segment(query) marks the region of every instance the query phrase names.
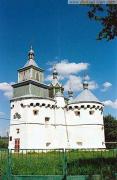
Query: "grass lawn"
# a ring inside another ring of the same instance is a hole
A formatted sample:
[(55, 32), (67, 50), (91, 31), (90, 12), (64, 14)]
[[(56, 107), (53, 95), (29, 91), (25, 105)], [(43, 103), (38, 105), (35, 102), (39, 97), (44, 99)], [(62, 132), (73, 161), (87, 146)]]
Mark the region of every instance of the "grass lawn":
[[(12, 174), (19, 175), (62, 175), (65, 168), (65, 164), (67, 167), (67, 174), (70, 175), (82, 175), (101, 174), (105, 175), (110, 174), (117, 172), (117, 150), (95, 151), (88, 151), (74, 150), (66, 151), (65, 153), (61, 150), (62, 151), (40, 152), (28, 152), (30, 151), (23, 153), (24, 152), (18, 153), (11, 153), (9, 157), (11, 170)], [(0, 173), (4, 175), (7, 171), (8, 152), (7, 151), (1, 151), (0, 149)]]

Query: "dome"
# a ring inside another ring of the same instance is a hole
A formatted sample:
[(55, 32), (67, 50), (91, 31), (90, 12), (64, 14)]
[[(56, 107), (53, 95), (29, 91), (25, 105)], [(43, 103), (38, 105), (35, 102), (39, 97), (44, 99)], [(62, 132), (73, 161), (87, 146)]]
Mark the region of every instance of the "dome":
[(35, 61), (34, 58), (34, 50), (32, 49), (32, 45), (28, 54), (29, 59), (28, 60), (24, 67), (27, 67), (32, 65), (36, 67), (38, 67), (38, 66)]
[(86, 102), (96, 102), (101, 103), (93, 94), (90, 90), (86, 89), (85, 89), (71, 102), (73, 103)]

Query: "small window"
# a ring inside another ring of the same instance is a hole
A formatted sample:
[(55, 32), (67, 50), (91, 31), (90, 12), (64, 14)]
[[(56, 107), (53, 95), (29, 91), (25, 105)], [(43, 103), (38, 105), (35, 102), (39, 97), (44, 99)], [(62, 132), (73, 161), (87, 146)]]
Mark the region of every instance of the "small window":
[(12, 104), (11, 109), (14, 108), (14, 104), (13, 106)]
[(52, 143), (48, 142), (46, 143), (46, 147), (47, 147)]
[(95, 114), (94, 113), (93, 109), (92, 111), (89, 111), (90, 116), (91, 115)]
[(87, 108), (90, 108), (90, 105), (87, 105)]
[(82, 144), (82, 142), (76, 142), (78, 143), (76, 144), (81, 146)]
[(21, 105), (22, 108), (23, 106), (23, 104), (19, 104)]
[(38, 114), (38, 110), (33, 110), (33, 114), (36, 115)]
[(10, 135), (9, 140), (12, 141), (12, 136), (11, 137)]
[(81, 108), (84, 108), (84, 105), (81, 105)]
[(36, 103), (36, 106), (39, 106), (39, 103)]
[(75, 111), (75, 115), (78, 116), (80, 116), (80, 111)]
[(42, 103), (42, 106), (45, 106), (45, 103)]
[(33, 103), (30, 103), (30, 106), (33, 106)]
[(16, 130), (18, 135), (20, 133), (20, 129), (18, 128)]
[(49, 117), (45, 117), (45, 122), (49, 122), (50, 118)]

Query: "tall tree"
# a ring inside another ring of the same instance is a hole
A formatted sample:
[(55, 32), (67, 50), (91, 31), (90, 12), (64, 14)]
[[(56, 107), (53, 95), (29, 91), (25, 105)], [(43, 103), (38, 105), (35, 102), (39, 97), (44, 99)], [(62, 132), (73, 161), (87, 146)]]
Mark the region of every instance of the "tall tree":
[[(112, 117), (114, 116), (108, 115), (104, 117), (104, 121), (105, 133), (105, 141), (108, 142), (117, 142), (117, 122), (116, 118)], [(107, 146), (106, 144), (107, 148), (117, 148), (117, 144), (107, 144)]]
[(117, 4), (109, 4), (103, 5), (98, 4), (94, 5), (90, 5), (90, 10), (88, 12), (88, 17), (92, 20), (94, 20), (100, 23), (101, 23), (102, 27), (102, 29), (99, 33), (97, 39), (100, 40), (104, 39), (108, 40), (108, 41), (113, 39), (117, 37)]

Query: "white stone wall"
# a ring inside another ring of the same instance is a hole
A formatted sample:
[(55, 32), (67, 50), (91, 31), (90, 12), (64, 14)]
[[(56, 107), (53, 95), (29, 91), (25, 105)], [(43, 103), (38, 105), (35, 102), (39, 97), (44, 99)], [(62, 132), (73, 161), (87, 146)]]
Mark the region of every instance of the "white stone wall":
[[(70, 104), (66, 107), (63, 97), (56, 97), (55, 100), (47, 99), (31, 98), (15, 100), (11, 102), (11, 113), (10, 132), (10, 136), (12, 136), (12, 141), (9, 141), (9, 148), (13, 150), (15, 146), (14, 143), (16, 138), (20, 138), (20, 149), (42, 149), (71, 148), (105, 148), (105, 145), (103, 144), (104, 140), (103, 115), (103, 105), (98, 103), (84, 103)], [(22, 117), (14, 119), (15, 114), (17, 118), (16, 112)], [(89, 113), (89, 111), (95, 111), (91, 116)], [(76, 111), (80, 111), (80, 115), (76, 115)], [(49, 121), (45, 121), (45, 117), (49, 117)], [(34, 115), (34, 111), (38, 111), (37, 115)], [(19, 133), (17, 133), (17, 129), (19, 129)]]

